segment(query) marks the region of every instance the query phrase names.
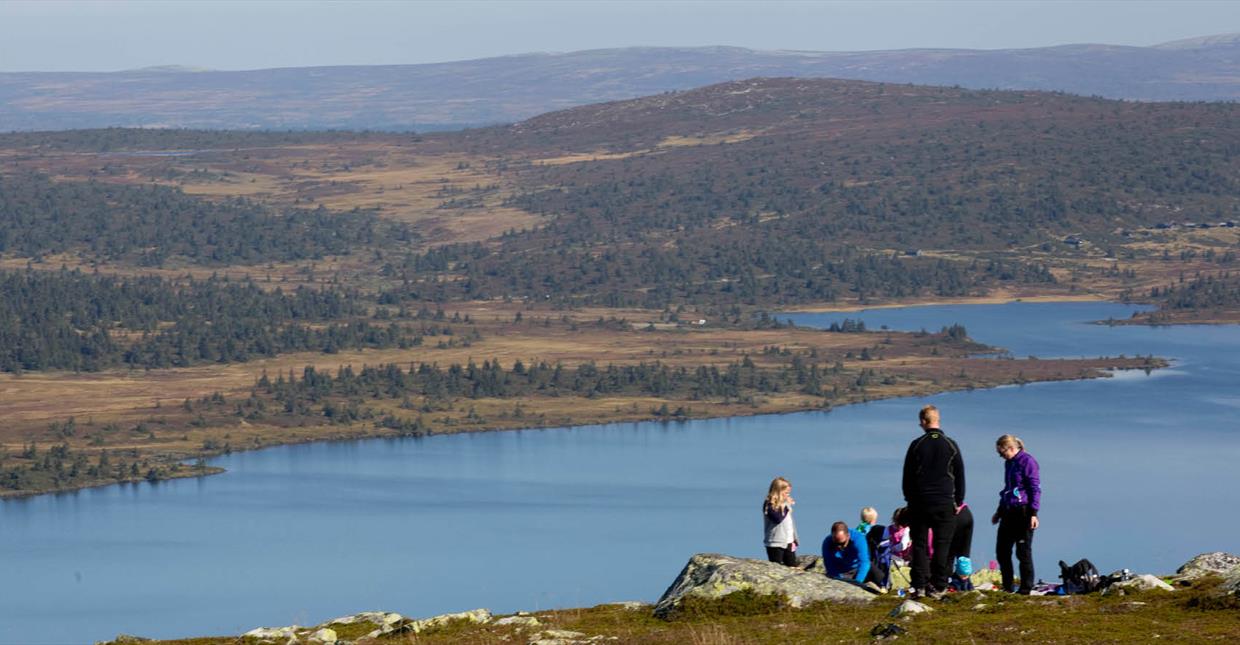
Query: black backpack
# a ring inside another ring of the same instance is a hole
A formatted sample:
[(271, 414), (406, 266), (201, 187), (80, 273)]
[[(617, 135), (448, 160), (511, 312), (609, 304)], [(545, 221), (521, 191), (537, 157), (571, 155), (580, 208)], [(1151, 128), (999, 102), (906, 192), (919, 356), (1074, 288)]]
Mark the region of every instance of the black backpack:
[(1083, 594), (1098, 591), (1103, 587), (1103, 580), (1097, 568), (1087, 559), (1082, 559), (1070, 566), (1063, 561), (1058, 561), (1061, 569), (1062, 588), (1066, 594)]

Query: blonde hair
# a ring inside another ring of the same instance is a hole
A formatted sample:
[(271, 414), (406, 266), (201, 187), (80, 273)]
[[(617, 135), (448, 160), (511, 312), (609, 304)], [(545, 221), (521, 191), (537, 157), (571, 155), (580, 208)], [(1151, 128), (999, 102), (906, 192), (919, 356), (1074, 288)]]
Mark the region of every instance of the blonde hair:
[(765, 501), (771, 508), (781, 509), (785, 506), (782, 501), (782, 495), (784, 491), (790, 488), (790, 483), (784, 477), (775, 477), (771, 483)]
[(872, 525), (877, 522), (878, 516), (877, 510), (873, 507), (868, 507), (868, 506), (861, 509), (860, 516), (861, 521)]
[(929, 423), (933, 423), (938, 422), (940, 418), (938, 408), (933, 405), (927, 405), (919, 410), (919, 420)]
[(1021, 450), (1025, 449), (1024, 443), (1020, 438), (1010, 434), (1005, 434), (998, 438), (996, 442), (996, 448), (1006, 448), (1014, 445)]

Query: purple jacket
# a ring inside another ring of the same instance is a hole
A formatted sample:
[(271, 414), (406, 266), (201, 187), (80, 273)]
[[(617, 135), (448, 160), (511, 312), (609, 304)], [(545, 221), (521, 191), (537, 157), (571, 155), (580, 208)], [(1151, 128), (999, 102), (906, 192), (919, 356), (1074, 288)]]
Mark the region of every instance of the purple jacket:
[(1036, 515), (1040, 507), (1040, 498), (1041, 494), (1039, 466), (1035, 458), (1022, 448), (1015, 456), (1005, 462), (1004, 487), (1000, 494), (1000, 510), (1021, 507), (1027, 507), (1032, 515)]

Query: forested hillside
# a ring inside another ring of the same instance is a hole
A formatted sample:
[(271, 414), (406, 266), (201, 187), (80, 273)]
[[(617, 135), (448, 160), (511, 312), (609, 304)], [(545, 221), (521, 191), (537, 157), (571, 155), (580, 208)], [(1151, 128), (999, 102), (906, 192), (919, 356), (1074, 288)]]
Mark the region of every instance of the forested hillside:
[[(700, 302), (798, 302), (924, 294), (965, 295), (1000, 282), (1047, 284), (1055, 280), (1043, 262), (1013, 251), (1044, 251), (1046, 259), (1072, 254), (1064, 239), (1084, 237), (1099, 245), (1124, 244), (1125, 234), (1173, 218), (1220, 221), (1240, 214), (1240, 107), (1228, 104), (1135, 104), (1042, 93), (990, 92), (825, 80), (758, 79), (629, 101), (584, 107), (546, 115), (519, 124), (438, 137), (509, 158), (503, 167), (520, 186), (508, 203), (549, 218), (546, 226), (504, 236), (499, 246), (438, 249), (388, 269), (414, 285), (406, 291), (482, 296), (514, 295), (599, 303), (656, 306), (683, 299)], [(1006, 253), (1004, 257), (969, 262), (913, 257), (922, 249)], [(467, 279), (449, 284), (416, 284), (417, 269), (439, 266)], [(519, 162), (521, 155), (577, 154), (570, 162)]]
[(189, 196), (176, 189), (162, 186), (133, 186), (99, 182), (56, 182), (40, 174), (0, 174), (0, 252), (32, 257), (69, 251), (80, 252), (92, 258), (130, 261), (143, 266), (157, 266), (176, 256), (196, 263), (220, 265), (311, 259), (333, 254), (344, 254), (379, 243), (410, 242), (414, 235), (405, 227), (378, 219), (372, 212), (327, 213), (326, 209), (291, 210), (278, 214), (258, 203), (242, 199), (215, 201)]
[(13, 372), (48, 369), (95, 370), (115, 366), (151, 368), (182, 367), (196, 364), (237, 362), (295, 351), (333, 352), (358, 348), (407, 347), (422, 344), (424, 336), (452, 335), (452, 329), (445, 324), (413, 324), (407, 315), (404, 321), (375, 321), (359, 293), (340, 289), (263, 290), (253, 283), (232, 283), (216, 279), (178, 283), (154, 277), (120, 279), (72, 272), (23, 271), (0, 273), (0, 371)]
[[(1132, 270), (1094, 268), (1088, 262), (1122, 254), (1126, 260), (1156, 257), (1171, 238), (1161, 232), (1188, 221), (1218, 225), (1240, 219), (1240, 106), (1227, 103), (1134, 103), (1040, 92), (988, 91), (836, 80), (783, 78), (746, 80), (545, 114), (513, 125), (429, 135), (108, 130), (0, 135), (16, 170), (0, 175), (0, 253), (21, 258), (68, 252), (138, 268), (184, 263), (214, 266), (303, 261), (353, 253), (352, 278), (386, 303), (482, 299), (520, 299), (564, 305), (731, 307), (926, 297), (968, 297), (995, 289), (1054, 291), (1091, 270), (1117, 292), (1138, 283)], [(1226, 253), (1235, 242), (1218, 236), (1190, 243)]]

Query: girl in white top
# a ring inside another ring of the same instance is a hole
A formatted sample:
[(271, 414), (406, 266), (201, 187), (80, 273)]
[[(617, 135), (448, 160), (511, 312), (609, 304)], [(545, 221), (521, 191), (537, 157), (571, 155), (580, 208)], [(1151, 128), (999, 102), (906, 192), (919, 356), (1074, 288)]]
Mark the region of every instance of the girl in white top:
[(763, 505), (764, 533), (764, 542), (769, 561), (783, 564), (787, 566), (796, 566), (797, 562), (795, 552), (799, 543), (791, 508), (795, 503), (791, 495), (791, 485), (785, 478), (777, 477), (771, 483)]

